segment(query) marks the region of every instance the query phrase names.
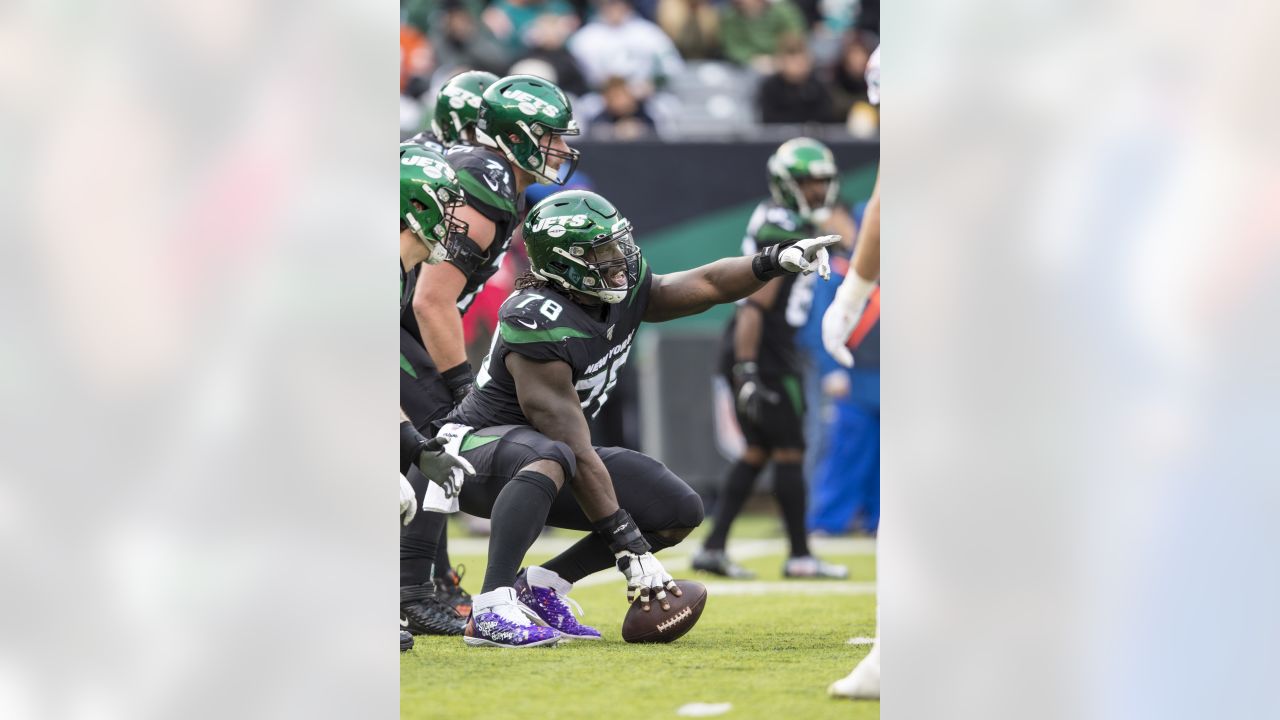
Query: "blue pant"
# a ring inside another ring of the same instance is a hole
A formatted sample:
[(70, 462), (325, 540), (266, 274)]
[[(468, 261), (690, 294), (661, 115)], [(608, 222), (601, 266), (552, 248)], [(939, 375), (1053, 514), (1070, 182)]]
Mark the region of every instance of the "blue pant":
[(880, 425), (879, 408), (879, 372), (851, 371), (851, 393), (835, 404), (835, 419), (827, 429), (825, 444), (826, 453), (819, 462), (812, 483), (808, 524), (810, 530), (820, 530), (835, 534), (856, 530), (874, 532), (878, 526), (879, 508)]

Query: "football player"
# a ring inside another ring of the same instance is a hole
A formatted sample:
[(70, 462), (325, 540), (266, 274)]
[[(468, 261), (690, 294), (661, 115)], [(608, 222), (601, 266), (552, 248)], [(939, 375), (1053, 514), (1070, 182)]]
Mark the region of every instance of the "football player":
[[(823, 318), (822, 330), (824, 347), (838, 361), (847, 367), (853, 367), (853, 357), (847, 346), (850, 336), (857, 324), (880, 275), (880, 206), (879, 177), (867, 206), (849, 271)], [(846, 677), (831, 683), (827, 692), (833, 697), (855, 699), (880, 699), (880, 643), (877, 612), (877, 633), (871, 651)], [(867, 70), (868, 94), (870, 101), (879, 106), (880, 74), (880, 50), (878, 46), (869, 60)]]
[[(400, 305), (401, 313), (411, 303), (417, 275), (423, 263), (439, 263), (447, 254), (446, 244), (450, 234), (459, 228), (455, 213), (462, 203), (462, 192), (455, 173), (442, 156), (423, 147), (410, 145), (400, 149)], [(451, 480), (455, 469), (472, 472), (467, 461), (447, 453), (435, 439), (429, 441), (420, 434), (401, 407), (400, 414), (401, 455), (400, 504), (402, 525), (409, 525), (416, 512), (416, 496), (404, 475), (414, 466), (428, 479), (442, 484)], [(413, 647), (413, 636), (402, 628), (400, 632), (401, 651), (405, 651)]]
[[(785, 577), (847, 578), (847, 568), (815, 559), (808, 546), (805, 524), (806, 488), (802, 470), (805, 450), (802, 362), (795, 340), (795, 329), (806, 322), (812, 293), (807, 280), (791, 275), (774, 279), (742, 301), (727, 328), (722, 349), (721, 370), (734, 391), (736, 416), (747, 444), (744, 453), (730, 469), (716, 509), (713, 528), (691, 565), (696, 569), (732, 578), (750, 578), (754, 574), (729, 560), (725, 550), (730, 527), (741, 510), (765, 464), (772, 462), (774, 470), (774, 495), (780, 507), (791, 550), (782, 570)], [(756, 206), (742, 244), (745, 255), (814, 234), (816, 227), (827, 220), (838, 200), (837, 168), (831, 150), (817, 140), (798, 138), (783, 143), (767, 162), (771, 199)]]
[[(454, 408), (472, 387), (473, 372), (466, 358), (461, 318), (482, 286), (498, 270), (521, 215), (525, 188), (535, 183), (560, 183), (572, 174), (578, 155), (566, 145), (564, 137), (579, 134), (568, 98), (554, 84), (532, 76), (508, 76), (486, 86), (481, 95), (474, 122), (468, 121), (469, 100), (439, 116), (437, 125), (443, 141), (454, 143), (445, 156), (465, 193), (465, 204), (456, 210), (458, 229), (448, 235), (444, 260), (422, 267), (410, 311), (402, 314), (401, 351), (401, 403), (416, 427), (423, 431)], [(458, 575), (449, 566), (445, 544), (447, 515), (423, 510), (401, 534), (401, 624), (415, 634), (461, 634), (471, 598), (461, 589)], [(420, 498), (426, 490), (420, 474), (411, 471), (409, 478)], [(461, 75), (454, 81), (460, 86), (471, 81)], [(483, 144), (466, 144), (467, 137)]]
[[(421, 592), (423, 583), (434, 585), (435, 597), (414, 601), (413, 624), (419, 631), (455, 634), (461, 626), (461, 615), (469, 609), (470, 595), (462, 588), (460, 573), (454, 569), (448, 557), (447, 542), (448, 523), (446, 515), (423, 509), (401, 532), (401, 566), (408, 566), (407, 581), (418, 586), (414, 592)], [(477, 144), (476, 124), (484, 90), (500, 79), (496, 75), (482, 71), (465, 71), (447, 80), (437, 95), (430, 130), (419, 133), (406, 141), (444, 154), (453, 146)], [(401, 329), (401, 344), (413, 347), (416, 352), (402, 353), (401, 393), (412, 397), (408, 404), (416, 410), (425, 407), (448, 411), (432, 396), (431, 389), (438, 381), (429, 362), (416, 371), (410, 357), (420, 360), (427, 356), (418, 338), (416, 321), (411, 316), (405, 324), (414, 330)], [(417, 416), (417, 421), (425, 427), (427, 420)], [(402, 626), (410, 617), (402, 617)]]
[[(476, 467), (476, 476), (461, 487), (461, 510), (493, 521), (483, 592), (475, 596), (464, 639), (469, 646), (528, 647), (553, 644), (562, 639), (598, 639), (601, 633), (577, 622), (567, 603), (575, 581), (613, 565), (626, 576), (628, 599), (648, 611), (654, 602), (668, 610), (667, 592), (680, 592), (653, 552), (675, 545), (702, 522), (703, 510), (699, 495), (661, 463), (632, 449), (592, 447), (587, 423), (612, 395), (640, 322), (659, 322), (689, 315), (753, 294), (773, 279), (799, 273), (829, 274), (827, 249), (839, 236), (775, 242), (749, 257), (723, 259), (704, 266), (667, 275), (653, 274), (633, 240), (631, 225), (611, 202), (592, 192), (575, 190), (556, 193), (532, 207), (522, 226), (532, 268), (502, 306), (491, 351), (476, 375), (475, 388), (446, 419), (443, 433), (469, 430), (460, 443), (460, 453)], [(551, 561), (517, 574), (520, 563), (545, 524), (590, 533)]]
[(460, 144), (475, 145), (479, 144), (475, 128), (484, 91), (500, 79), (494, 74), (477, 70), (460, 73), (447, 80), (437, 93), (430, 130), (421, 132), (406, 141), (424, 146), (442, 154), (449, 148)]

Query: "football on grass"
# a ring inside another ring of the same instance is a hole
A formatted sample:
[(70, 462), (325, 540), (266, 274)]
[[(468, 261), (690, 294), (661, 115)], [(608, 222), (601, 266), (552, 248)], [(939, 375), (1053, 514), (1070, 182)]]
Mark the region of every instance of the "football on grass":
[(667, 600), (671, 609), (663, 611), (660, 601), (651, 601), (649, 611), (644, 611), (638, 600), (632, 603), (624, 618), (621, 637), (628, 643), (665, 643), (673, 641), (684, 635), (696, 624), (705, 606), (707, 595), (706, 587), (698, 582), (690, 580), (675, 580), (683, 595), (678, 598), (668, 592)]

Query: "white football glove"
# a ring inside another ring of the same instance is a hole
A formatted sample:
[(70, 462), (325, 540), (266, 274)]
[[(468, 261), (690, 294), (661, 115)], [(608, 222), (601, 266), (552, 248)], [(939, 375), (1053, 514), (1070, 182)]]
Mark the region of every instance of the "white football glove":
[(822, 323), (822, 339), (825, 348), (830, 355), (845, 367), (853, 367), (853, 356), (846, 345), (863, 312), (876, 283), (861, 278), (851, 267), (849, 273), (838, 289), (834, 299), (824, 315)]
[(778, 265), (789, 272), (805, 274), (809, 274), (815, 271), (825, 280), (829, 279), (830, 273), (829, 253), (826, 248), (841, 241), (841, 235), (827, 235), (819, 237), (799, 240), (782, 251), (778, 256)]
[(618, 568), (627, 579), (627, 592), (628, 602), (634, 602), (638, 597), (643, 611), (650, 610), (650, 596), (661, 602), (662, 610), (670, 610), (670, 605), (666, 601), (667, 591), (678, 597), (683, 595), (670, 575), (652, 553), (636, 554), (624, 551), (616, 554)]
[(417, 501), (415, 493), (411, 485), (402, 473), (400, 476), (400, 513), (402, 525), (407, 526), (412, 520), (416, 514), (417, 510)]

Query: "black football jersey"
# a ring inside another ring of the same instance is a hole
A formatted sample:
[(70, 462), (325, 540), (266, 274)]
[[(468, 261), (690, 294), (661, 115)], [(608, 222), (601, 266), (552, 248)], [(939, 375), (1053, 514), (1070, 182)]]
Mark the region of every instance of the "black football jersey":
[[(773, 281), (782, 283), (772, 307), (763, 313), (763, 325), (757, 357), (761, 375), (780, 375), (799, 374), (802, 365), (795, 341), (795, 330), (805, 324), (812, 304), (814, 274), (806, 275), (787, 274)], [(743, 242), (743, 254), (750, 256), (775, 243), (815, 236), (816, 228), (802, 219), (799, 214), (769, 199), (759, 204), (751, 216)], [(723, 340), (721, 362), (723, 372), (728, 373), (734, 363), (734, 335), (736, 324), (736, 317), (729, 323)]]
[(406, 309), (411, 303), (419, 272), (420, 264), (407, 271), (401, 262), (400, 267), (400, 288), (401, 292), (400, 303), (400, 309), (402, 316)]
[(580, 404), (587, 419), (594, 417), (607, 402), (631, 351), (635, 333), (641, 323), (650, 298), (652, 273), (642, 257), (637, 286), (621, 303), (603, 306), (606, 310), (602, 320), (593, 308), (586, 308), (574, 302), (564, 291), (549, 287), (516, 290), (504, 303), (499, 312), (499, 324), (489, 353), (476, 375), (475, 387), (446, 420), (478, 428), (512, 424), (530, 424), (520, 406), (514, 379), (508, 370), (505, 361), (510, 352), (540, 361), (562, 361), (570, 365)]
[[(465, 145), (458, 145), (448, 149), (445, 158), (457, 173), (459, 181), (466, 195), (467, 204), (495, 224), (495, 237), (487, 251), (481, 251), (470, 239), (464, 238), (460, 241), (461, 248), (445, 260), (459, 269), (466, 276), (467, 281), (457, 300), (459, 313), (465, 313), (487, 281), (498, 271), (523, 214), (524, 202), (523, 194), (517, 195), (514, 174), (508, 161), (500, 154), (487, 148)], [(411, 309), (403, 308), (401, 315), (401, 325), (420, 343), (421, 336), (416, 319)]]

